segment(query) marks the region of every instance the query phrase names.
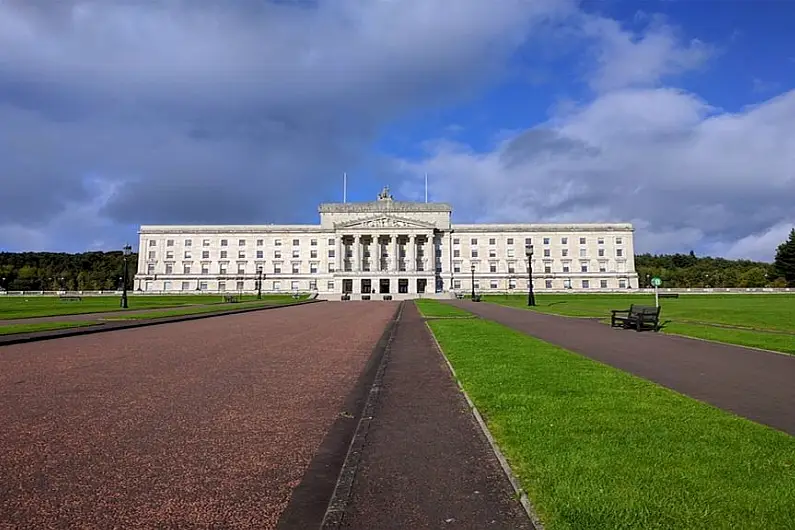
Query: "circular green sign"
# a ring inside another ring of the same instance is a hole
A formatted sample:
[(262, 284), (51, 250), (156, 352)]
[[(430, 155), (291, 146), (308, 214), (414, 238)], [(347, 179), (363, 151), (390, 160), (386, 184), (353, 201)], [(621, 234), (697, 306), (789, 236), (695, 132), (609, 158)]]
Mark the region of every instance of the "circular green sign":
[(654, 277), (653, 279), (652, 277), (651, 283), (654, 287), (658, 287), (661, 286), (662, 282), (662, 280), (658, 277)]

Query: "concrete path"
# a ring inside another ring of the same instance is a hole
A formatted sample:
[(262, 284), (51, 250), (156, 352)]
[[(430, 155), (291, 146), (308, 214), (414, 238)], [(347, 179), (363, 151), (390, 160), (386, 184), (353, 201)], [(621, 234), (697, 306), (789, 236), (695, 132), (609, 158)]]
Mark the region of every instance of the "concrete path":
[(386, 366), (373, 419), (369, 426), (351, 492), (340, 528), (360, 530), (418, 529), (531, 529), (532, 524), (518, 501), (513, 498), (514, 492), (451, 375), (415, 305), (408, 301), (397, 324), (393, 341), (387, 355)]
[(467, 310), (483, 318), (495, 321), (553, 344), (658, 383), (669, 388), (758, 422), (795, 435), (795, 357), (725, 344), (720, 344), (658, 333), (616, 329), (592, 320), (563, 317), (489, 303), (476, 303), (468, 301), (452, 301), (451, 304)]

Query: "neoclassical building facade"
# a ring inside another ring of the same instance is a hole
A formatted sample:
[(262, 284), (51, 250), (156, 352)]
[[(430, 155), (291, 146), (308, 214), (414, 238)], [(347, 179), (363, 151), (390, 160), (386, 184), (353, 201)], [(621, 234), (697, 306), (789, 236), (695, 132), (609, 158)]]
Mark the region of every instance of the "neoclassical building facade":
[[(526, 292), (528, 288), (528, 262), (532, 263), (533, 288), (537, 291), (611, 291), (638, 288), (634, 263), (633, 228), (631, 224), (451, 224), (452, 208), (448, 204), (395, 201), (386, 187), (373, 202), (320, 204), (320, 225), (266, 225), (196, 226), (144, 225), (139, 230), (139, 258), (134, 288), (147, 292), (236, 292), (256, 290), (260, 278), (263, 292), (312, 292), (331, 297), (347, 294), (356, 299), (362, 295), (444, 296), (454, 292), (470, 292), (473, 286), (477, 292)], [(532, 258), (528, 260), (527, 249), (532, 247)]]

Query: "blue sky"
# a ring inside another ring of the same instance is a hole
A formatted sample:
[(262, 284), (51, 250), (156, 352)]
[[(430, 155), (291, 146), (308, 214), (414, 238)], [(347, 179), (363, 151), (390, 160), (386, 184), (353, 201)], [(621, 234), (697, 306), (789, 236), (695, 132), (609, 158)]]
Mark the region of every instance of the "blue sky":
[(116, 248), (135, 239), (139, 224), (315, 223), (317, 203), (342, 199), (342, 172), (349, 172), (349, 200), (371, 200), (384, 184), (400, 199), (422, 199), (423, 174), (429, 174), (431, 199), (452, 203), (456, 222), (559, 222), (626, 221), (636, 224), (638, 252), (687, 252), (768, 260), (795, 223), (795, 38), (791, 32), (795, 3), (784, 1), (685, 1), (457, 0), (318, 0), (314, 2), (192, 0), (68, 0), (54, 5), (46, 0), (5, 0), (0, 6), (0, 250), (75, 251)]

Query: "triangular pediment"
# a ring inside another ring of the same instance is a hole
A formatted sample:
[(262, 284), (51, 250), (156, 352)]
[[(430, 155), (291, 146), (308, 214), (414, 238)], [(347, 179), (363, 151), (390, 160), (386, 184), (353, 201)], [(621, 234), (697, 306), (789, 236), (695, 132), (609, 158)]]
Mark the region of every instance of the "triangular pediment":
[(336, 228), (362, 229), (379, 228), (395, 228), (434, 229), (434, 224), (407, 218), (388, 215), (379, 215), (335, 224)]

